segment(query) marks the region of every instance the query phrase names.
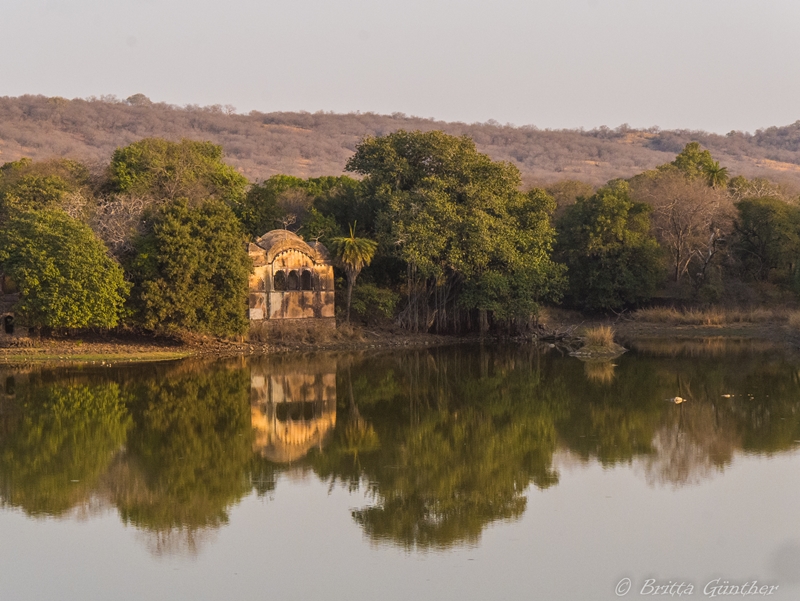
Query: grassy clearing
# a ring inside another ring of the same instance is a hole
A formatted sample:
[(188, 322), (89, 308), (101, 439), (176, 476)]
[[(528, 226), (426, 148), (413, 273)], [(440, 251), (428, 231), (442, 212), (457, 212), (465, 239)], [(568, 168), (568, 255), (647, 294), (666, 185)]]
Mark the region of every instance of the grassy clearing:
[(583, 335), (585, 346), (592, 348), (602, 348), (609, 349), (615, 347), (614, 337), (616, 332), (609, 326), (597, 326), (584, 330)]
[(701, 325), (706, 326), (748, 323), (787, 322), (793, 317), (800, 327), (800, 312), (784, 308), (768, 309), (764, 308), (744, 309), (711, 308), (705, 309), (680, 309), (660, 307), (637, 310), (632, 316), (634, 320), (642, 322), (681, 325)]

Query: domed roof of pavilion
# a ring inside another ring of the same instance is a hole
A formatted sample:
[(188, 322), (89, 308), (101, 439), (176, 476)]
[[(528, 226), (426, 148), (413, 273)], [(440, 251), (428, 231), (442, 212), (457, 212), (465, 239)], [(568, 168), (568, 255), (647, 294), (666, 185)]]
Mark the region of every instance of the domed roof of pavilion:
[(308, 255), (317, 263), (325, 263), (330, 261), (330, 256), (328, 251), (322, 243), (315, 241), (308, 243), (295, 233), (284, 229), (275, 229), (264, 234), (255, 241), (255, 245), (266, 251), (268, 263), (272, 261), (276, 255), (288, 250), (296, 250)]

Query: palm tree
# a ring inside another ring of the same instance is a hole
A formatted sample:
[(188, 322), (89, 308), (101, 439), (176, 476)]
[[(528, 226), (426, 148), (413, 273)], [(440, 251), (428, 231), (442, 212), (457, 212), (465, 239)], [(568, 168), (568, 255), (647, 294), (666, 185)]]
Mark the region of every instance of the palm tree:
[(332, 240), (332, 249), (334, 253), (334, 259), (345, 272), (347, 279), (347, 298), (346, 321), (349, 322), (352, 291), (356, 280), (362, 269), (370, 264), (377, 248), (377, 242), (364, 238), (355, 238), (356, 221), (350, 228), (350, 237), (337, 237)]
[(705, 167), (704, 171), (708, 179), (708, 184), (713, 188), (717, 188), (725, 185), (729, 179), (727, 167), (721, 167), (719, 161), (715, 161)]

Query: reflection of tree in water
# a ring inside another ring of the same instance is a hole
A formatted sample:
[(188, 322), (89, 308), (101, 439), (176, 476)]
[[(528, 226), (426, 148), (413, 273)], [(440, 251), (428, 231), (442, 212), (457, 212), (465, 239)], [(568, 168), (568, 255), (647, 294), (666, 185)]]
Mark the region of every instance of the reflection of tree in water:
[[(239, 362), (190, 362), (111, 369), (50, 372), (17, 380), (0, 399), (0, 502), (36, 515), (63, 515), (73, 507), (88, 511), (103, 500), (117, 507), (123, 520), (136, 526), (153, 552), (193, 551), (227, 521), (229, 508), (251, 491), (270, 496), (285, 465), (273, 460), (287, 457), (294, 469), (311, 469), (330, 483), (365, 489), (375, 502), (352, 513), (370, 538), (413, 548), (441, 548), (476, 540), (489, 524), (522, 516), (530, 484), (543, 489), (559, 482), (551, 460), (559, 446), (585, 461), (598, 461), (605, 465), (635, 464), (650, 484), (680, 486), (696, 483), (724, 468), (738, 452), (776, 453), (795, 448), (800, 435), (800, 384), (796, 365), (783, 354), (754, 348), (722, 356), (716, 344), (710, 359), (695, 350), (666, 357), (629, 353), (614, 361), (613, 378), (599, 377), (578, 360), (524, 347), (465, 347), (364, 357), (350, 356), (272, 360), (252, 372)], [(284, 434), (269, 426), (258, 430), (262, 391), (272, 386), (271, 404), (286, 406), (274, 415)], [(679, 407), (663, 401), (678, 394), (690, 400)], [(316, 368), (333, 360), (338, 367)]]
[[(376, 504), (353, 512), (354, 518), (374, 540), (393, 541), (408, 547), (439, 548), (476, 540), (484, 528), (493, 521), (520, 517), (526, 506), (525, 491), (531, 482), (544, 489), (558, 481), (550, 466), (556, 439), (552, 411), (547, 399), (539, 394), (541, 383), (536, 372), (515, 369), (515, 362), (534, 358), (454, 351), (410, 353), (386, 360), (379, 368), (375, 361), (352, 368), (354, 402), (348, 401), (348, 417), (341, 421), (344, 434), (336, 437), (330, 446), (310, 459), (320, 477), (341, 481), (351, 487), (367, 486)], [(346, 433), (360, 423), (363, 431), (373, 427), (375, 435), (361, 437), (357, 463), (354, 459), (353, 438)], [(344, 387), (350, 385), (349, 369), (342, 374)]]
[(710, 404), (697, 402), (693, 407), (685, 404), (670, 409), (661, 425), (655, 433), (652, 444), (654, 452), (644, 459), (645, 476), (649, 484), (669, 484), (675, 487), (698, 483), (723, 469), (732, 460), (735, 450), (741, 447), (741, 440), (738, 436), (736, 424), (730, 415), (719, 413), (718, 409)]
[[(681, 395), (690, 401), (677, 407), (666, 403), (653, 438), (654, 453), (647, 457), (643, 464), (646, 477), (651, 484), (667, 484), (678, 486), (697, 483), (721, 471), (731, 462), (737, 451), (771, 453), (792, 449), (800, 429), (800, 404), (795, 366), (783, 353), (757, 346), (738, 344), (731, 348), (726, 361), (704, 359), (696, 346), (691, 357), (681, 356), (671, 359), (641, 359), (656, 364), (655, 375), (664, 396)], [(719, 357), (719, 343), (715, 340), (710, 357)]]
[(89, 384), (69, 383), (39, 383), (35, 386), (21, 387), (9, 411), (15, 415), (0, 439), (0, 500), (2, 504), (22, 508), (29, 516), (62, 515), (77, 506), (88, 504), (100, 478), (124, 444), (131, 422), (118, 385), (114, 383)]
[(107, 492), (124, 521), (153, 533), (155, 550), (166, 551), (178, 548), (195, 549), (203, 531), (227, 523), (227, 510), (249, 492), (248, 468), (252, 453), (249, 402), (249, 378), (246, 370), (219, 365), (146, 380), (131, 387), (135, 392), (132, 410), (134, 425), (128, 438), (127, 453), (110, 470), (105, 480)]

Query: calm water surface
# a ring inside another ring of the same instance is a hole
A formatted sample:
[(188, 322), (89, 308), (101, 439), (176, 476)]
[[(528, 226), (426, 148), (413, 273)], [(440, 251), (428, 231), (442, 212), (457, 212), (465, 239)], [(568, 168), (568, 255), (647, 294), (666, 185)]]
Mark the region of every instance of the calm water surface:
[[(617, 599), (630, 578), (630, 599), (666, 584), (692, 598), (725, 597), (715, 586), (777, 586), (770, 599), (800, 599), (800, 357), (764, 343), (707, 341), (644, 344), (612, 362), (583, 362), (552, 350), (518, 346), (459, 347), (383, 354), (331, 354), (207, 362), (0, 371), (0, 599), (4, 600), (445, 599)], [(677, 395), (689, 400), (679, 406), (664, 400)]]

